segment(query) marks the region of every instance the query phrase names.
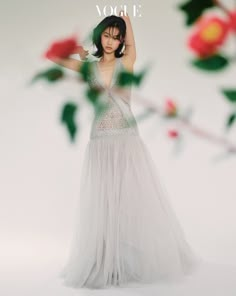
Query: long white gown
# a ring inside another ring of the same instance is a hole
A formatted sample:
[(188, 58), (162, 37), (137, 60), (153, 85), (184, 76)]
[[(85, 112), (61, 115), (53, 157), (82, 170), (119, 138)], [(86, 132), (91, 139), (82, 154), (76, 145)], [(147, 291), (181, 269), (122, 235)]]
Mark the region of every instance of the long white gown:
[(162, 185), (152, 158), (140, 136), (137, 124), (131, 110), (130, 101), (113, 91), (116, 85), (117, 75), (123, 66), (120, 59), (117, 57), (110, 87), (108, 88), (103, 84), (98, 66), (96, 61), (91, 64), (93, 69), (89, 84), (93, 86), (103, 87), (104, 91), (100, 99), (107, 103), (108, 109), (94, 118), (82, 168), (80, 192), (76, 214), (74, 235), (71, 244), (68, 260), (59, 275), (64, 281), (64, 285), (76, 288), (92, 288), (125, 287), (130, 285), (137, 286), (165, 280), (173, 280), (180, 279), (196, 270), (202, 260), (193, 250), (185, 239), (185, 235), (168, 200), (168, 197)]

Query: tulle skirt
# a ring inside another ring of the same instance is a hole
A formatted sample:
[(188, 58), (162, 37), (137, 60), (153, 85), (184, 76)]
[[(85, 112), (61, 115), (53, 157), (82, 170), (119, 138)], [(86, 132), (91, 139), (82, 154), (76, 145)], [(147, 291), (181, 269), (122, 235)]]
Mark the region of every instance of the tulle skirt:
[(140, 136), (123, 134), (119, 135), (107, 136), (90, 139), (86, 147), (84, 160), (81, 175), (81, 184), (75, 220), (75, 228), (68, 259), (58, 276), (64, 279), (64, 285), (76, 288), (82, 287), (95, 288), (138, 286), (165, 280), (177, 280), (182, 279), (184, 275), (191, 273), (198, 267), (202, 260), (192, 249), (185, 238), (184, 232), (171, 206), (151, 156)]

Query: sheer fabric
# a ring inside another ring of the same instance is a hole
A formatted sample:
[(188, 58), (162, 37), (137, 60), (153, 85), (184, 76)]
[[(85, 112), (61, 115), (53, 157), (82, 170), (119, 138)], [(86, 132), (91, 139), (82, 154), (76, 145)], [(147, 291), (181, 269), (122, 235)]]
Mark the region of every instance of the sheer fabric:
[(183, 276), (191, 273), (199, 266), (202, 260), (193, 250), (185, 238), (185, 234), (170, 204), (168, 196), (153, 160), (145, 144), (140, 136), (138, 128), (130, 106), (130, 97), (124, 98), (113, 91), (116, 84), (117, 75), (123, 66), (119, 58), (117, 59), (114, 73), (110, 89), (105, 88), (102, 82), (95, 61), (92, 65), (93, 72), (90, 78), (90, 86), (102, 86), (105, 90), (101, 99), (107, 103), (107, 108), (99, 116), (95, 116), (91, 128), (90, 139), (87, 145), (82, 169), (81, 182), (77, 207), (74, 218), (74, 233), (67, 261), (60, 275), (64, 280), (64, 284), (76, 288), (99, 288), (137, 286), (153, 283), (165, 280), (181, 280)]

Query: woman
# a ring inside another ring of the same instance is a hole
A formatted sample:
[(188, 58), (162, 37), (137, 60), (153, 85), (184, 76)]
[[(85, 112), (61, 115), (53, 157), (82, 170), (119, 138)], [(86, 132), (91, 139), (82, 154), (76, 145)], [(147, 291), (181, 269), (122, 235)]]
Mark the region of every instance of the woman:
[[(90, 87), (100, 87), (103, 91), (100, 98), (106, 105), (105, 109), (94, 117), (89, 140), (82, 169), (80, 196), (76, 213), (76, 225), (68, 261), (60, 275), (64, 278), (64, 284), (73, 287), (102, 288), (113, 286), (125, 287), (132, 284), (137, 286), (169, 279), (178, 279), (194, 270), (200, 261), (187, 242), (183, 231), (169, 203), (167, 195), (162, 186), (153, 161), (139, 134), (138, 127), (130, 107), (131, 94), (130, 89), (126, 88), (125, 95), (117, 91), (117, 79), (119, 71), (124, 70), (132, 72), (136, 56), (135, 42), (129, 16), (121, 16), (121, 11), (119, 16), (108, 16), (93, 30), (93, 41), (97, 48), (95, 57), (101, 57), (99, 61), (91, 62), (92, 69), (89, 83)], [(78, 71), (83, 62), (72, 59), (59, 62), (64, 66)], [(86, 50), (80, 54), (86, 56)]]

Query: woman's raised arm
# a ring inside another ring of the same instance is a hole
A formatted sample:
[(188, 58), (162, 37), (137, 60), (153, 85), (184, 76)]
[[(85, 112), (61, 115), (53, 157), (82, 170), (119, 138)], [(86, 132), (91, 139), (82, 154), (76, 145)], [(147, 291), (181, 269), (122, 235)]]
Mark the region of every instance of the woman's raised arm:
[(124, 60), (129, 64), (127, 65), (133, 66), (134, 62), (135, 64), (136, 56), (136, 49), (134, 35), (130, 19), (128, 15), (124, 15), (124, 11), (122, 9), (119, 13), (119, 16), (124, 19), (124, 20), (126, 24), (126, 28), (125, 45), (125, 49), (123, 59)]

